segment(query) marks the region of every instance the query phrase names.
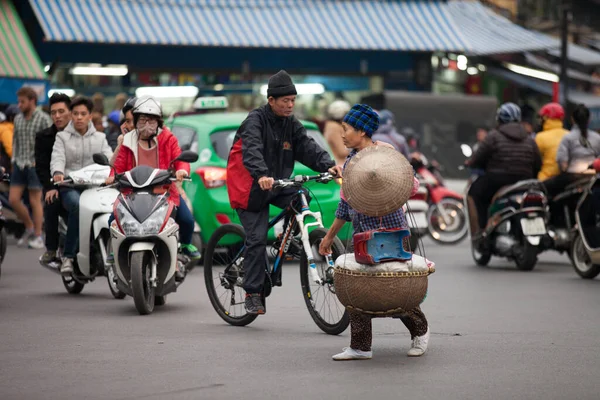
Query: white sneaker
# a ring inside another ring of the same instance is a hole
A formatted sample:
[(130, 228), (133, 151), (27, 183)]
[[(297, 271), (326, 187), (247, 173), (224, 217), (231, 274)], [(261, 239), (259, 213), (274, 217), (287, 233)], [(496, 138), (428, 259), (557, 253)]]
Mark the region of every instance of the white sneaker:
[(34, 235), (34, 231), (26, 230), (18, 241), (17, 244), (18, 247), (22, 247), (26, 246), (31, 238)]
[(429, 327), (427, 331), (423, 336), (414, 337), (411, 348), (407, 353), (409, 357), (419, 357), (423, 355), (427, 350), (430, 334)]
[(62, 275), (68, 276), (72, 274), (73, 272), (73, 260), (72, 260), (68, 258), (63, 258), (62, 260), (62, 264), (60, 268), (60, 271)]
[(343, 352), (332, 356), (332, 359), (336, 361), (353, 360), (367, 360), (372, 358), (372, 351), (362, 351), (353, 349), (349, 347), (343, 348)]
[(42, 236), (39, 236), (35, 237), (31, 237), (28, 242), (28, 247), (34, 249), (41, 249), (45, 248), (45, 244), (43, 239)]

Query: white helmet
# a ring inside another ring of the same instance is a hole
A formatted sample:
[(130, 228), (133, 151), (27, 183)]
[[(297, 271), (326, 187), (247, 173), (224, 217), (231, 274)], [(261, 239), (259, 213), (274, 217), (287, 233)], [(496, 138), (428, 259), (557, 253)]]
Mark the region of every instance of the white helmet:
[(347, 101), (341, 100), (336, 100), (329, 105), (328, 109), (328, 113), (332, 119), (337, 120), (342, 120), (346, 114), (350, 111), (351, 107)]
[(156, 116), (159, 118), (162, 118), (162, 108), (160, 102), (152, 96), (148, 95), (149, 96), (143, 96), (138, 98), (132, 110), (132, 114), (144, 114)]

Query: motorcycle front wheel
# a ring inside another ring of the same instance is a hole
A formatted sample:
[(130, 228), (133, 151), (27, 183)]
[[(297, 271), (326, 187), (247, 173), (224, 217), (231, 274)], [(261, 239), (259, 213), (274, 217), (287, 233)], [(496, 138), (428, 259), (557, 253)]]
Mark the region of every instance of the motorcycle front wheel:
[(600, 274), (600, 264), (593, 264), (585, 249), (582, 238), (578, 232), (573, 238), (571, 245), (570, 251), (572, 264), (577, 274), (584, 279), (593, 279)]
[(137, 251), (132, 253), (130, 265), (131, 275), (131, 285), (133, 296), (135, 306), (140, 315), (147, 315), (153, 312), (155, 303), (155, 289), (152, 285), (151, 280), (153, 257), (149, 251)]
[(468, 225), (463, 202), (459, 200), (451, 198), (444, 198), (439, 203), (431, 205), (427, 212), (428, 228), (431, 237), (435, 241), (441, 244), (454, 244), (463, 240), (468, 235)]

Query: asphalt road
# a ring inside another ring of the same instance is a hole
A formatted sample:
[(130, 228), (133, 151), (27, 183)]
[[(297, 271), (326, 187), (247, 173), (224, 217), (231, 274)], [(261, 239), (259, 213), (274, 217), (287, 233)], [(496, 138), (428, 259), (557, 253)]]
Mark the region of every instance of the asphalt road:
[(410, 359), (405, 356), (411, 342), (405, 327), (398, 320), (380, 319), (374, 322), (374, 357), (371, 361), (333, 362), (330, 356), (349, 344), (349, 331), (335, 337), (321, 333), (309, 316), (301, 296), (297, 264), (286, 266), (283, 288), (276, 288), (268, 303), (268, 313), (244, 329), (223, 324), (211, 307), (203, 284), (202, 269), (194, 271), (176, 294), (170, 295), (167, 304), (149, 316), (138, 316), (131, 299), (113, 300), (103, 279), (88, 285), (80, 296), (67, 295), (58, 276), (37, 265), (38, 252), (10, 246), (0, 282), (0, 400), (68, 399), (394, 399), (600, 399), (600, 280), (584, 281), (567, 264), (566, 256), (546, 254), (533, 272), (519, 272), (507, 261), (495, 260), (489, 268), (474, 267), (466, 243), (445, 248), (426, 242), (427, 257), (437, 262), (437, 272), (431, 276), (429, 294), (423, 308), (429, 320), (432, 333), (429, 352), (421, 358)]

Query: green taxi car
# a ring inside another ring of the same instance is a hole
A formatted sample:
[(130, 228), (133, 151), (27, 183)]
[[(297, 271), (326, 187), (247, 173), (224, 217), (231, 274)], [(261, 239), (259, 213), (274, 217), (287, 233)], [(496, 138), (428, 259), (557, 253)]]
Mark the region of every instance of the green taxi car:
[[(181, 149), (197, 152), (199, 156), (197, 163), (191, 164), (191, 181), (184, 182), (184, 190), (189, 200), (194, 217), (198, 226), (194, 238), (194, 243), (200, 250), (220, 225), (228, 223), (240, 224), (237, 214), (230, 206), (227, 190), (227, 178), (226, 169), (228, 155), (237, 130), (246, 117), (248, 113), (236, 113), (222, 112), (220, 113), (186, 113), (176, 114), (167, 121), (166, 125), (178, 139)], [(340, 199), (340, 185), (336, 180), (326, 184), (311, 182), (305, 186), (312, 192), (311, 211), (321, 211), (324, 226), (328, 228), (333, 222), (336, 209)], [(312, 137), (324, 148), (331, 152), (316, 124), (302, 121), (308, 133)], [(312, 175), (317, 173), (297, 162), (292, 175)], [(350, 224), (346, 224), (337, 236), (344, 242), (351, 238)], [(282, 226), (280, 224), (269, 231), (269, 241), (274, 241)], [(270, 216), (275, 217), (281, 210), (271, 205)]]

